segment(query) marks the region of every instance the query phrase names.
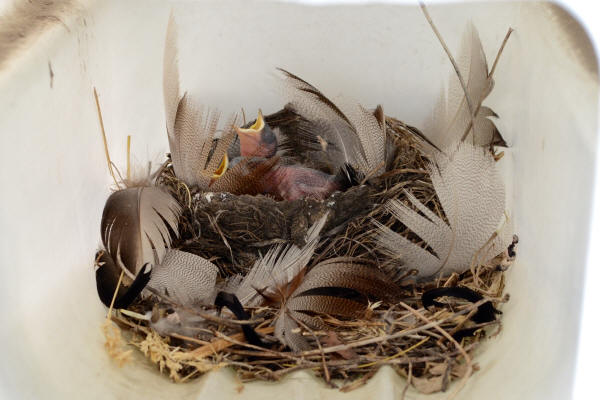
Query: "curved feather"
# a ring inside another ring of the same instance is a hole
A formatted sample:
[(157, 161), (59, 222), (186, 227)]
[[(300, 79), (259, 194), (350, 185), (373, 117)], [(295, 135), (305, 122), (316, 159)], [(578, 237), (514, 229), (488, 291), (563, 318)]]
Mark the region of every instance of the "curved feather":
[[(425, 122), (423, 132), (440, 149), (456, 146), (472, 122), (471, 113), (462, 87), (454, 72), (450, 79), (447, 95), (443, 90), (430, 118)], [(461, 74), (465, 80), (466, 89), (475, 112), (491, 91), (494, 84), (493, 79), (489, 77), (487, 61), (478, 33), (473, 24), (469, 23), (463, 35), (461, 50), (457, 62)], [(497, 116), (487, 107), (481, 106), (475, 117), (474, 137), (470, 136), (469, 142), (485, 147), (493, 144), (502, 145), (506, 144), (494, 124), (488, 117)]]
[(315, 314), (326, 314), (349, 317), (353, 317), (366, 309), (370, 300), (380, 299), (392, 302), (396, 300), (400, 289), (381, 271), (371, 262), (364, 260), (344, 257), (326, 260), (313, 267), (304, 277), (301, 283), (285, 301), (275, 323), (275, 336), (295, 351), (304, 350), (306, 341), (302, 336), (297, 320), (312, 328), (322, 328), (322, 322)]
[(319, 242), (319, 236), (329, 214), (325, 214), (307, 231), (306, 244), (301, 248), (295, 245), (279, 245), (271, 247), (265, 256), (256, 261), (235, 292), (241, 303), (245, 306), (258, 306), (263, 302), (264, 297), (275, 296), (278, 290), (285, 287), (294, 280), (309, 262)]
[(386, 159), (386, 141), (385, 124), (381, 124), (374, 114), (357, 104), (336, 104), (308, 82), (285, 70), (278, 68), (284, 74), (286, 87), (286, 95), (290, 97), (291, 106), (303, 117), (319, 128), (319, 133), (329, 144), (329, 151), (336, 153), (333, 158), (335, 170), (348, 163), (367, 175), (376, 175), (384, 171)]
[(136, 187), (125, 189), (112, 193), (105, 204), (101, 224), (101, 234), (103, 243), (109, 254), (118, 265), (133, 279), (145, 263), (158, 264), (164, 256), (167, 248), (171, 243), (170, 229), (178, 236), (178, 220), (181, 212), (181, 208), (177, 201), (168, 193), (157, 187)]
[(189, 185), (196, 185), (204, 189), (208, 188), (213, 179), (213, 175), (225, 156), (228, 148), (235, 138), (233, 127), (235, 123), (235, 114), (226, 123), (225, 133), (217, 139), (217, 130), (220, 118), (220, 112), (212, 110), (207, 110), (203, 107), (187, 93), (180, 97), (179, 78), (177, 55), (177, 32), (173, 14), (171, 14), (168, 25), (165, 44), (163, 66), (163, 91), (165, 107), (165, 113), (169, 146), (175, 175)]
[(146, 264), (145, 268), (140, 271), (128, 287), (121, 285), (117, 288), (119, 282), (122, 269), (117, 266), (110, 255), (101, 249), (96, 255), (96, 272), (95, 274), (97, 291), (100, 299), (106, 307), (110, 307), (116, 290), (117, 292), (113, 305), (114, 309), (126, 308), (133, 302), (146, 286), (151, 277), (152, 267), (150, 264)]
[(412, 195), (407, 193), (411, 207), (394, 199), (387, 203), (387, 209), (401, 222), (422, 239), (432, 251), (413, 243), (385, 226), (378, 224), (378, 243), (394, 256), (402, 260), (406, 268), (418, 270), (420, 279), (438, 273), (442, 268), (444, 273), (461, 272), (469, 268), (472, 259), (479, 250), (487, 244), (501, 222), (505, 206), (505, 193), (503, 183), (496, 169), (493, 157), (482, 149), (467, 143), (463, 143), (447, 157), (438, 152), (429, 168), (433, 185), (449, 224), (446, 223), (429, 210)]

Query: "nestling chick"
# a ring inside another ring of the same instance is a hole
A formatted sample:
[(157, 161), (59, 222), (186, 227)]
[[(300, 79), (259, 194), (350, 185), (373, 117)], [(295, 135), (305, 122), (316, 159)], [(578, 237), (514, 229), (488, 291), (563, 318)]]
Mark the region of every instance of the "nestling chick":
[(248, 128), (242, 128), (236, 127), (235, 129), (238, 135), (240, 143), (240, 155), (243, 157), (256, 157), (269, 158), (274, 156), (277, 151), (277, 139), (275, 134), (273, 131), (265, 122), (261, 111), (259, 110), (255, 123)]
[[(315, 169), (297, 163), (295, 159), (286, 157), (262, 176), (259, 184), (260, 188), (259, 193), (269, 194), (279, 199), (291, 201), (304, 198), (310, 198), (322, 200), (338, 190), (343, 190), (357, 183), (352, 178), (347, 168), (341, 169), (339, 174), (331, 175)], [(260, 164), (276, 155), (278, 147), (278, 140), (276, 135), (266, 122), (260, 109), (256, 122), (248, 128), (235, 128), (239, 138), (239, 152), (241, 156), (233, 160), (231, 165), (235, 165), (244, 158), (253, 164)]]

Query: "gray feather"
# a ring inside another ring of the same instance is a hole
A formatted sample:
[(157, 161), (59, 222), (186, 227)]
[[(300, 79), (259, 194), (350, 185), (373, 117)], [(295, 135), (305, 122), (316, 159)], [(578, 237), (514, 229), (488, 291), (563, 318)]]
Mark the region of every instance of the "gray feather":
[(448, 224), (428, 209), (412, 195), (406, 191), (411, 207), (396, 200), (392, 200), (387, 203), (387, 208), (394, 216), (422, 239), (434, 252), (413, 243), (399, 234), (380, 224), (378, 240), (381, 246), (391, 253), (394, 257), (403, 260), (405, 268), (418, 270), (420, 278), (431, 276), (443, 269), (444, 273), (467, 271), (474, 256), (490, 239), (500, 224), (505, 208), (505, 193), (503, 183), (495, 167), (495, 161), (489, 153), (480, 148), (463, 142), (455, 151), (448, 151), (449, 157), (438, 153), (429, 169), (434, 188), (449, 222)]
[(218, 269), (213, 263), (199, 256), (190, 253), (177, 250), (167, 250), (164, 258), (161, 264), (156, 265), (153, 270), (148, 286), (167, 296), (179, 304), (188, 307), (198, 305), (211, 303), (214, 296), (215, 287)]
[[(428, 138), (440, 149), (456, 146), (472, 122), (471, 111), (466, 100), (465, 94), (454, 72), (450, 79), (447, 95), (443, 92), (431, 116), (425, 123), (423, 131)], [(473, 112), (482, 103), (492, 90), (494, 83), (488, 72), (488, 67), (485, 54), (477, 31), (473, 24), (469, 23), (463, 37), (460, 55), (457, 60), (458, 66), (467, 88), (467, 92), (474, 108)], [(491, 144), (505, 144), (493, 122), (488, 118), (496, 115), (487, 107), (482, 106), (475, 116), (475, 136), (469, 136), (471, 143), (485, 147)], [(428, 151), (433, 151), (429, 145), (424, 145)]]
[[(216, 135), (221, 113), (217, 111), (206, 110), (187, 93), (180, 97), (177, 51), (176, 25), (172, 13), (168, 25), (164, 53), (163, 90), (168, 139), (174, 171), (177, 177), (192, 186), (198, 186), (206, 190), (213, 179), (214, 173), (226, 155), (227, 150), (235, 137), (233, 126), (235, 122), (235, 116), (231, 116), (226, 123), (224, 133), (218, 140)], [(217, 141), (216, 147), (213, 140)]]

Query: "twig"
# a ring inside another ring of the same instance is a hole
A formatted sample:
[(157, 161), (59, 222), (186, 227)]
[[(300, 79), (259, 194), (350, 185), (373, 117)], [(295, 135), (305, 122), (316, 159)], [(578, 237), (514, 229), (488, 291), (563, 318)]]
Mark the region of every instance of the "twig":
[(323, 348), (317, 336), (306, 324), (299, 320), (288, 314), (288, 316), (294, 320), (297, 323), (307, 330), (314, 338), (318, 348), (321, 353), (322, 362), (322, 366), (325, 377), (326, 382), (331, 385), (331, 376), (327, 364), (325, 353), (323, 352)]
[(426, 337), (426, 338), (422, 340), (414, 345), (409, 347), (409, 348), (402, 350), (395, 354), (377, 361), (365, 364), (359, 365), (358, 368), (362, 368), (369, 367), (375, 365), (379, 363), (383, 363), (393, 359), (399, 357), (420, 346), (429, 340), (429, 337)]
[(108, 310), (106, 319), (109, 320), (118, 292), (119, 289), (124, 275), (124, 271), (122, 270), (118, 281), (113, 294), (110, 305)]
[(412, 378), (412, 363), (409, 358), (408, 361), (408, 374), (406, 384), (402, 392), (401, 397), (400, 399), (403, 400), (405, 399), (406, 393), (408, 389), (411, 384)]
[(128, 182), (131, 178), (131, 135), (127, 135), (127, 164), (126, 175)]
[[(244, 342), (245, 338), (243, 333), (238, 333), (231, 336), (227, 336), (215, 330), (215, 334), (219, 336), (220, 338), (194, 350), (191, 353), (194, 357), (203, 358), (213, 353), (216, 353), (225, 349), (234, 344), (236, 344), (253, 348), (257, 348), (263, 350), (267, 350)], [(264, 334), (273, 332), (274, 328), (272, 327), (266, 327), (268, 328), (257, 329), (257, 332)]]
[[(448, 398), (449, 400), (453, 399), (462, 388), (463, 388), (471, 374), (473, 369), (472, 362), (471, 358), (461, 345), (446, 331), (438, 326), (440, 325), (437, 324), (433, 327), (437, 330), (445, 337), (459, 350), (465, 360), (467, 366), (467, 370), (461, 381), (454, 391), (450, 395)], [(416, 310), (409, 306), (403, 302), (399, 302), (401, 306), (406, 309), (418, 318), (425, 322), (430, 323), (431, 321)]]
[(117, 188), (122, 189), (116, 177), (112, 166), (112, 162), (110, 158), (105, 130), (100, 106), (97, 92), (94, 86), (93, 91), (98, 115), (102, 134), (106, 158), (109, 171), (112, 177)]
[(514, 30), (514, 29), (510, 27), (507, 32), (500, 47), (498, 51), (491, 69), (489, 75), (490, 78), (493, 77), (495, 70), (501, 55), (509, 38)]

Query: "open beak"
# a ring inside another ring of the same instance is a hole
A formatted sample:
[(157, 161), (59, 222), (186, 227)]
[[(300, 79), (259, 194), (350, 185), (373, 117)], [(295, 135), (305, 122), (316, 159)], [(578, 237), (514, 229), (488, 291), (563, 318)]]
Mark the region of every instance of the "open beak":
[(221, 177), (227, 171), (229, 164), (229, 162), (227, 154), (225, 154), (219, 166), (212, 176), (212, 179), (215, 180)]
[(223, 158), (219, 166), (215, 171), (212, 176), (210, 181), (209, 186), (213, 184), (213, 183), (227, 172), (229, 164), (229, 160), (227, 154), (224, 154)]
[(265, 127), (265, 122), (261, 110), (258, 111), (258, 116), (254, 124), (248, 128), (243, 128), (235, 127), (236, 131), (240, 140), (240, 154), (244, 157), (265, 157), (265, 154), (268, 153), (267, 144), (263, 142), (262, 134)]

